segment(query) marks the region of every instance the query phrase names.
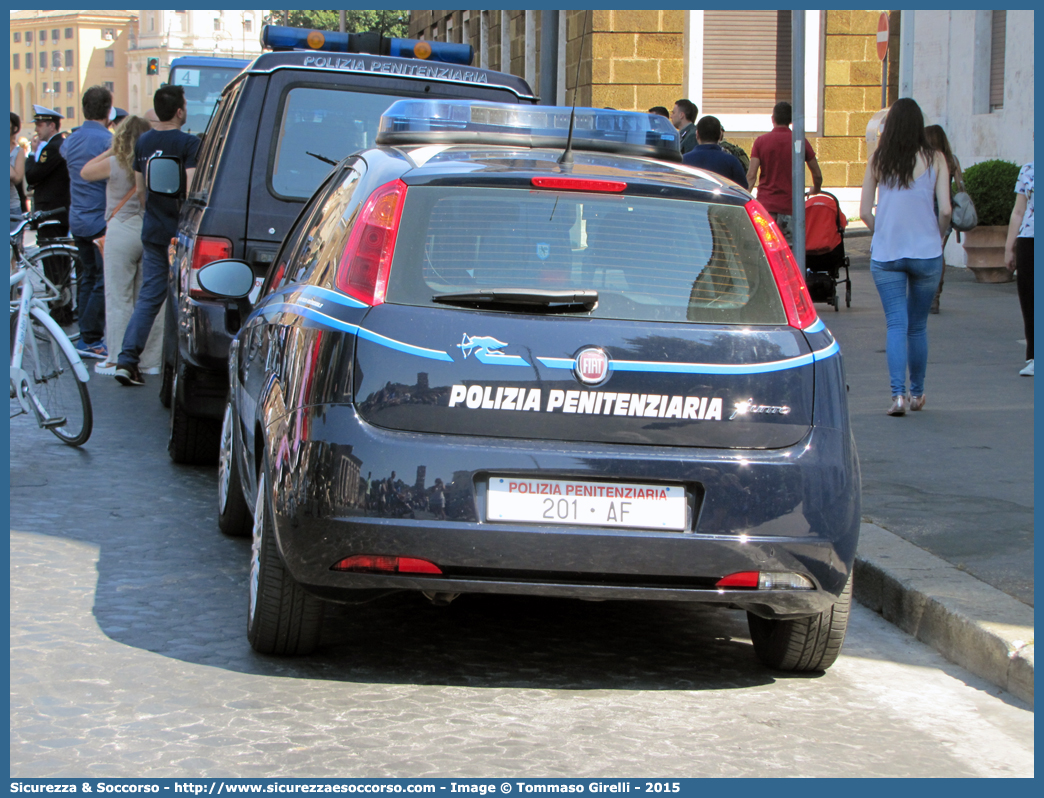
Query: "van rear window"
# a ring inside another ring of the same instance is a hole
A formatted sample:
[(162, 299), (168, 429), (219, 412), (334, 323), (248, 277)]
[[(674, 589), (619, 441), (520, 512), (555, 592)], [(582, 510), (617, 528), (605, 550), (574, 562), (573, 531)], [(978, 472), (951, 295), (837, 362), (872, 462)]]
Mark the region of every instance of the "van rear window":
[(428, 306), (436, 294), (499, 288), (598, 290), (599, 303), (590, 315), (601, 318), (669, 322), (786, 324), (786, 316), (757, 235), (743, 207), (677, 199), (497, 188), (414, 186), (407, 193), (391, 271), (387, 302)]
[(272, 190), (279, 196), (303, 199), (309, 198), (333, 167), (308, 152), (336, 162), (359, 149), (372, 147), (381, 115), (390, 104), (402, 98), (398, 96), (325, 88), (295, 87), (288, 92), (283, 103), (271, 176)]

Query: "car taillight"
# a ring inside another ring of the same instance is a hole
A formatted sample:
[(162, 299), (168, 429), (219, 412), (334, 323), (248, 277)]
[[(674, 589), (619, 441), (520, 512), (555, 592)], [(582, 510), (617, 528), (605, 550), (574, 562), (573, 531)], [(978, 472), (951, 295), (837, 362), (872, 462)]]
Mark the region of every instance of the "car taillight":
[(340, 262), (336, 278), (336, 285), (342, 291), (372, 306), (382, 304), (385, 298), (392, 256), (407, 187), (401, 180), (395, 180), (376, 189), (367, 200), (354, 225)]
[(603, 192), (616, 193), (624, 191), (627, 187), (627, 182), (567, 177), (534, 177), (531, 181), (535, 187), (542, 188), (591, 192)]
[(818, 317), (803, 276), (790, 248), (771, 215), (754, 199), (746, 204), (745, 208), (754, 225), (766, 255), (784, 306), (789, 325), (798, 329), (804, 329), (812, 324)]
[(332, 566), (332, 570), (338, 571), (392, 573), (442, 574), (441, 568), (428, 561), (415, 558), (379, 555), (353, 555), (339, 561)]
[(189, 279), (189, 295), (194, 298), (211, 298), (215, 296), (201, 288), (198, 281), (198, 269), (211, 262), (232, 257), (232, 244), (230, 240), (224, 238), (211, 236), (197, 236), (192, 244)]
[(800, 574), (792, 572), (766, 572), (748, 571), (731, 574), (717, 581), (716, 588), (751, 588), (761, 590), (811, 590), (815, 587), (811, 580)]

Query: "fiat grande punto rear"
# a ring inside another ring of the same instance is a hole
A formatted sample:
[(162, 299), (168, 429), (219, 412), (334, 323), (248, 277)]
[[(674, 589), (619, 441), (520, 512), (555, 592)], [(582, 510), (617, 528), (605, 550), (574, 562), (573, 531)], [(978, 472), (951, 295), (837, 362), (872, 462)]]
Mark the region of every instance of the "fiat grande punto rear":
[[(385, 112), (377, 147), (340, 166), (306, 208), (276, 261), (262, 297), (237, 337), (230, 365), (233, 389), (223, 437), (224, 493), (253, 511), (254, 554), (249, 638), (258, 650), (299, 654), (318, 645), (322, 601), (354, 602), (405, 589), (445, 602), (467, 593), (507, 593), (598, 599), (691, 601), (747, 610), (755, 651), (768, 665), (787, 670), (825, 669), (835, 660), (844, 636), (859, 521), (859, 471), (848, 420), (844, 375), (838, 346), (813, 309), (796, 263), (770, 216), (744, 190), (714, 175), (680, 165), (674, 128), (649, 115), (577, 109), (572, 150), (564, 157), (571, 109), (509, 107), (491, 103), (404, 101)], [(288, 616), (272, 596), (296, 596), (299, 612)]]

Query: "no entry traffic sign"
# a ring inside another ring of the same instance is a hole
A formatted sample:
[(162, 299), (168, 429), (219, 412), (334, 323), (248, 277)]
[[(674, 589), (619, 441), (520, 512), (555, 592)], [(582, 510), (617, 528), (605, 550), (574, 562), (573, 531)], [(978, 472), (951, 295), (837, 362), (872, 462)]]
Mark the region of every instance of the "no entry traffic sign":
[(877, 30), (877, 52), (879, 60), (884, 60), (887, 54), (889, 37), (889, 22), (887, 12), (882, 12), (879, 18)]

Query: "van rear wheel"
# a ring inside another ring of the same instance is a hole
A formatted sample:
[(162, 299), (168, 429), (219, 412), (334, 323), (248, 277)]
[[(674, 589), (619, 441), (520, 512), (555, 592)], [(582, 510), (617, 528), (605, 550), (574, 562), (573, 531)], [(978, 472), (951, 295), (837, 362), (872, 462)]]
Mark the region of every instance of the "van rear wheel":
[(853, 578), (850, 574), (847, 584), (836, 602), (826, 611), (810, 617), (785, 620), (768, 620), (747, 612), (748, 625), (756, 654), (763, 664), (777, 670), (794, 672), (825, 671), (836, 661), (844, 642), (850, 610)]

